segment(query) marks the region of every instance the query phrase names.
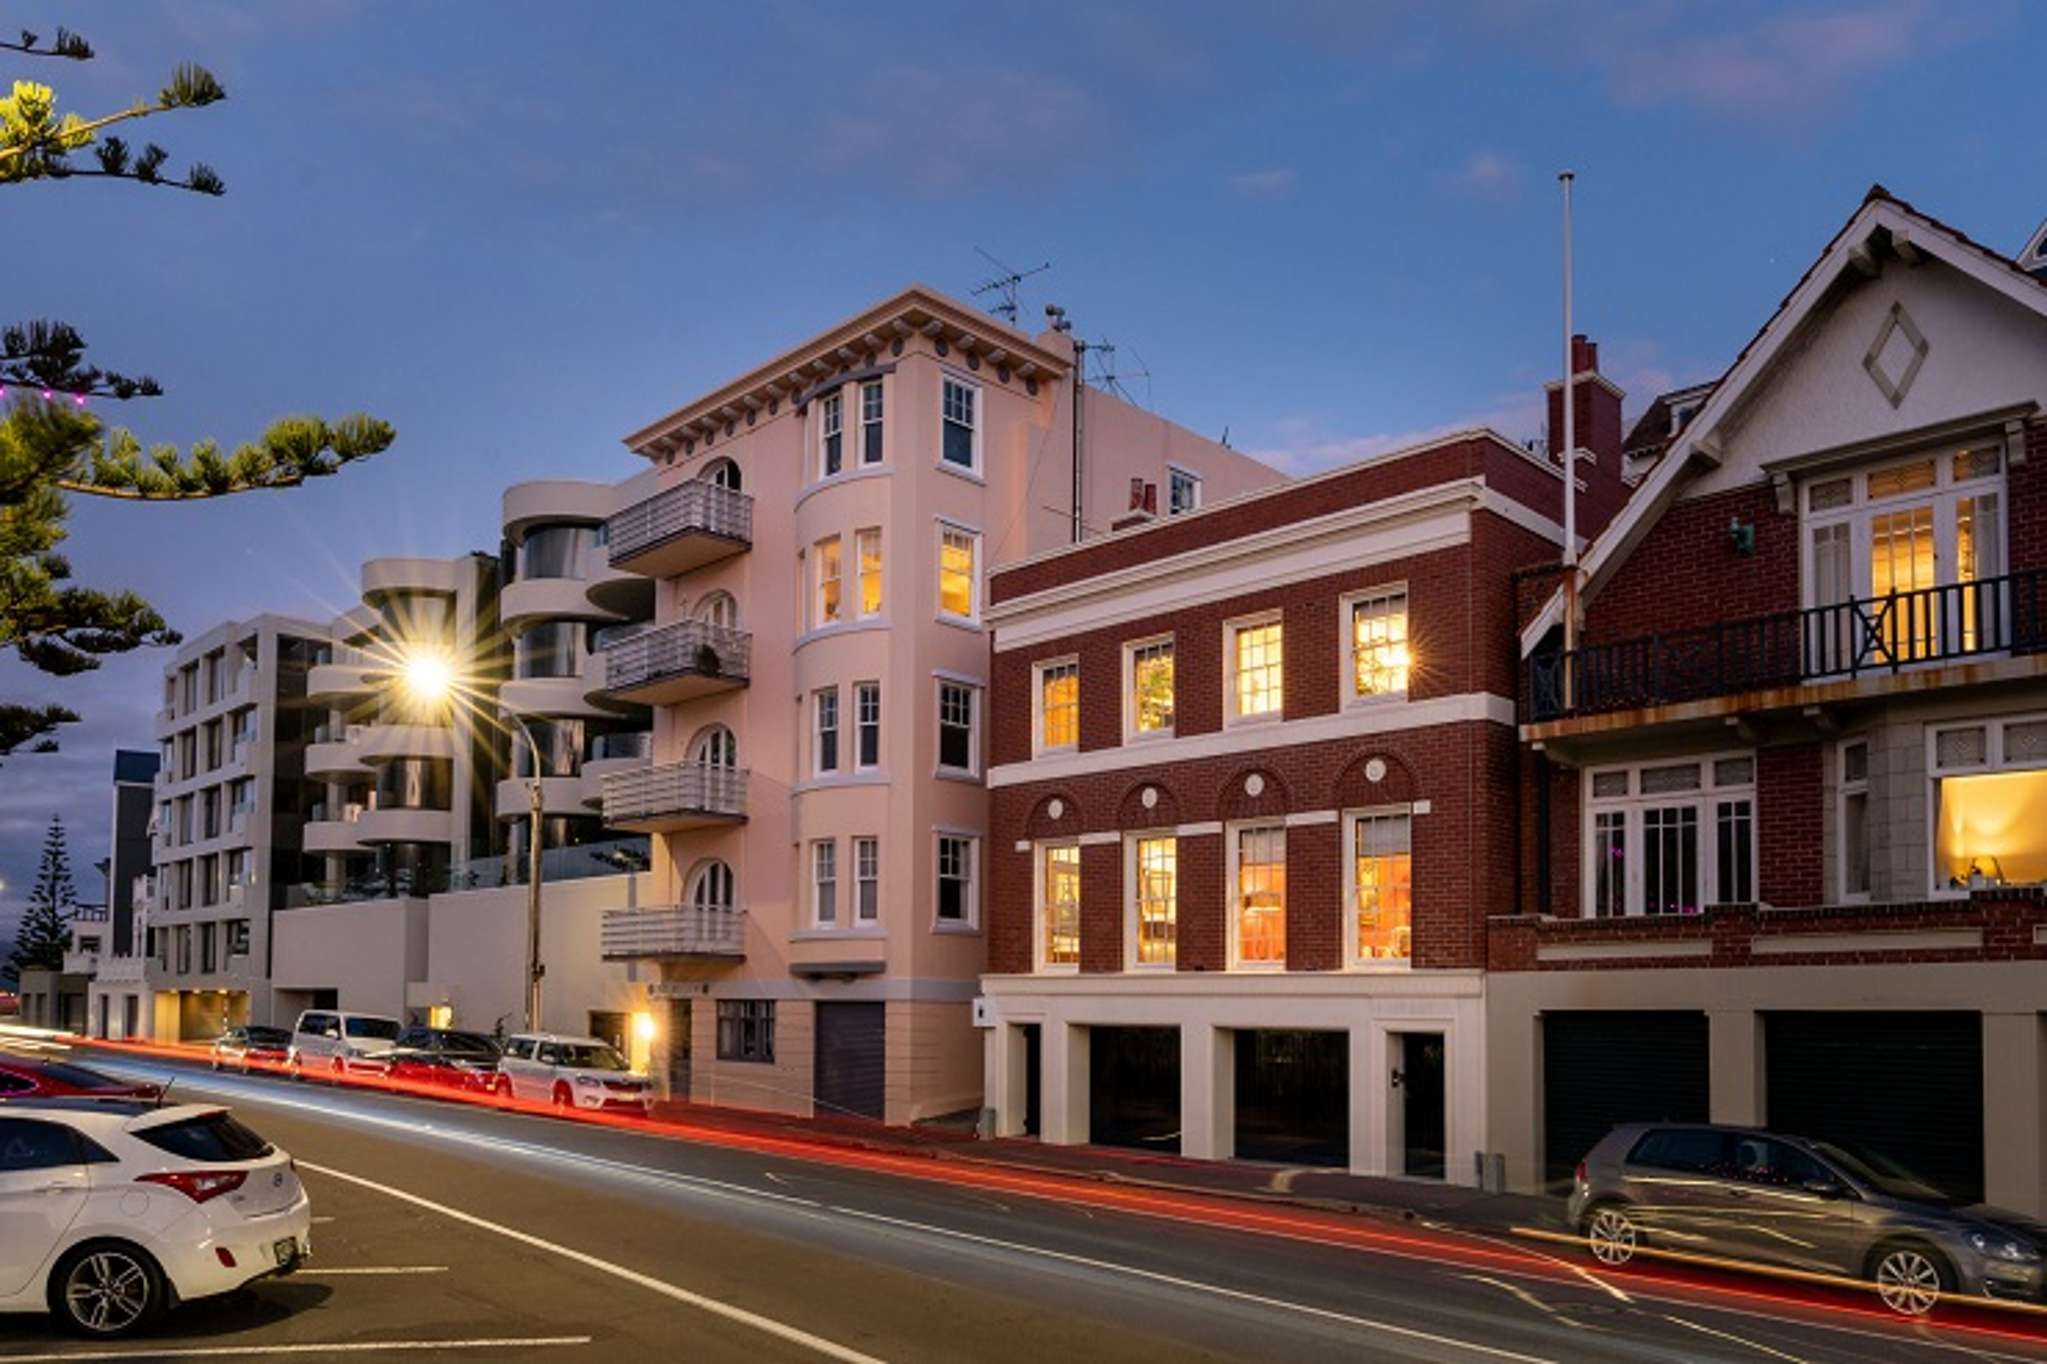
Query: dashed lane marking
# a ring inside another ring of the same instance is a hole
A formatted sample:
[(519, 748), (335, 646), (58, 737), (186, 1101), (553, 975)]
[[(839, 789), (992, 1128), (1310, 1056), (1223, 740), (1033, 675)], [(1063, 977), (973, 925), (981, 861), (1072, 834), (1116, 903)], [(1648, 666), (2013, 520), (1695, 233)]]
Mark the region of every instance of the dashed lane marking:
[(448, 1266), (430, 1265), (410, 1266), (305, 1267), (296, 1272), (302, 1276), (404, 1276), (448, 1273)]

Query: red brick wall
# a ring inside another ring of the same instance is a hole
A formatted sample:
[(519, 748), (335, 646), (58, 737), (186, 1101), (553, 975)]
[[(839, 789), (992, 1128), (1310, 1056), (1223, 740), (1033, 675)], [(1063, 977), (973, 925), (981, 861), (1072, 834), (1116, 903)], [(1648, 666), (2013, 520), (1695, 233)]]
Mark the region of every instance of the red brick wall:
[(1817, 742), (1777, 748), (1764, 748), (1757, 753), (1757, 847), (1759, 867), (1758, 894), (1764, 902), (1778, 906), (1808, 906), (1820, 904), (1823, 896), (1822, 829), (1822, 749)]
[[(1709, 625), (1717, 621), (1796, 609), (1800, 604), (1798, 519), (1776, 511), (1775, 493), (1765, 482), (1675, 503), (1586, 607), (1587, 642), (1606, 642), (1654, 633)], [(1736, 553), (1729, 530), (1731, 520), (1755, 526), (1755, 550), (1750, 556)]]
[(2047, 568), (2047, 418), (2031, 422), (2027, 434), (2028, 457), (2024, 465), (2008, 472), (2008, 554), (2012, 571)]

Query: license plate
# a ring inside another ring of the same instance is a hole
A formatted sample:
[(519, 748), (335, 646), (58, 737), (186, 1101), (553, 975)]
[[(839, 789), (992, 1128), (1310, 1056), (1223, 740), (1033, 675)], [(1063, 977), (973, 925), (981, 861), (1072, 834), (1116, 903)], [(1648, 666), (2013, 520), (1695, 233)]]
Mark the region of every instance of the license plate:
[(289, 1265), (298, 1255), (298, 1246), (295, 1238), (289, 1237), (274, 1242), (273, 1249), (276, 1262), (279, 1266)]

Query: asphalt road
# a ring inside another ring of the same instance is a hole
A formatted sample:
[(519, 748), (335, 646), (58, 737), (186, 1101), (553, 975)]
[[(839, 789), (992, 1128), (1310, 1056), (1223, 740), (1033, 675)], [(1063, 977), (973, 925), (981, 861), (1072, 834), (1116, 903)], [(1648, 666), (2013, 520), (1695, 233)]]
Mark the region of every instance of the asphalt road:
[[(2047, 1321), (1986, 1315), (1919, 1325), (1894, 1320), (1866, 1300), (1815, 1298), (1760, 1279), (1600, 1273), (1575, 1250), (1361, 1218), (1310, 1217), (1225, 1200), (1161, 1199), (1077, 1182), (959, 1178), (939, 1161), (923, 1176), (875, 1167), (844, 1151), (766, 1152), (429, 1100), (176, 1069), (179, 1097), (221, 1099), (296, 1157), (315, 1201), (314, 1258), (306, 1272), (176, 1312), (156, 1338), (130, 1347), (70, 1343), (38, 1317), (0, 1317), (0, 1360), (338, 1357), (509, 1360), (988, 1360), (1330, 1359), (1464, 1361), (2047, 1361)], [(162, 1074), (173, 1066), (101, 1057), (102, 1068)]]

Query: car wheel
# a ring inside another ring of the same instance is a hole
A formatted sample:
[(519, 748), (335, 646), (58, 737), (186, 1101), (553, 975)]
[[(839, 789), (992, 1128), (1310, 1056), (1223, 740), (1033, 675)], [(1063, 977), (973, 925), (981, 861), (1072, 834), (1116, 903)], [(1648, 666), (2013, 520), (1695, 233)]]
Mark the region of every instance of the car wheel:
[(553, 1090), (552, 1100), (555, 1111), (559, 1114), (566, 1114), (573, 1110), (573, 1096), (568, 1084), (557, 1082)]
[(342, 1058), (337, 1056), (330, 1063), (330, 1082), (337, 1086), (342, 1084), (346, 1076), (345, 1066)]
[(1867, 1276), (1875, 1282), (1879, 1296), (1885, 1305), (1901, 1315), (1918, 1317), (1929, 1313), (1943, 1295), (1954, 1292), (1955, 1278), (1944, 1258), (1927, 1246), (1914, 1242), (1898, 1242), (1880, 1246), (1872, 1252)]
[(1613, 1267), (1625, 1265), (1633, 1258), (1641, 1238), (1638, 1228), (1625, 1205), (1617, 1203), (1603, 1203), (1594, 1207), (1585, 1218), (1585, 1234), (1588, 1247), (1595, 1258), (1603, 1264)]
[(50, 1278), (49, 1307), (67, 1329), (81, 1336), (105, 1339), (131, 1334), (152, 1325), (167, 1307), (167, 1283), (156, 1261), (140, 1248), (121, 1242), (90, 1242), (75, 1249), (61, 1260)]
[(222, 1064), (217, 1053), (215, 1053), (210, 1056), (209, 1064), (210, 1068), (213, 1072), (219, 1072), (223, 1069)]
[(491, 1092), (496, 1101), (501, 1105), (510, 1106), (513, 1097), (511, 1084), (509, 1077), (499, 1074), (492, 1083)]

